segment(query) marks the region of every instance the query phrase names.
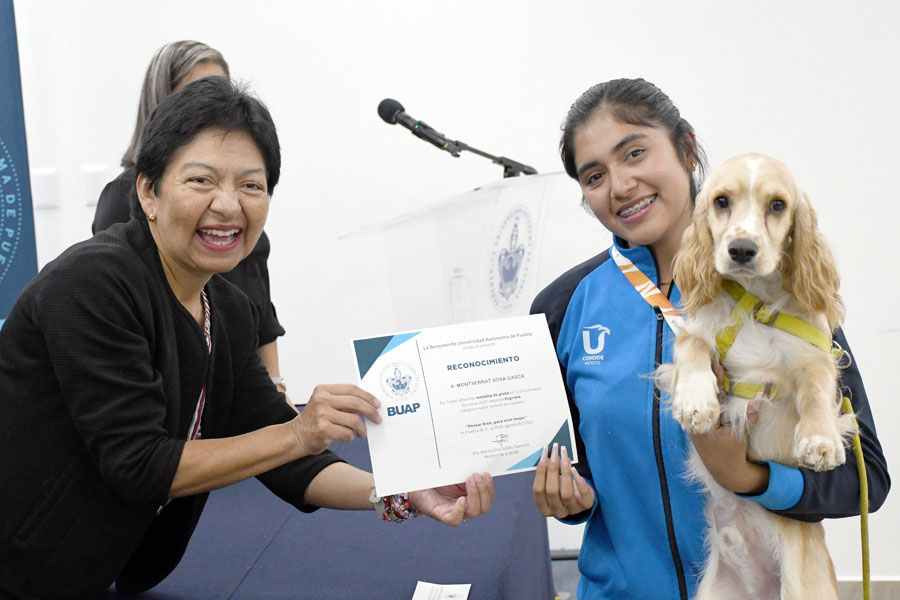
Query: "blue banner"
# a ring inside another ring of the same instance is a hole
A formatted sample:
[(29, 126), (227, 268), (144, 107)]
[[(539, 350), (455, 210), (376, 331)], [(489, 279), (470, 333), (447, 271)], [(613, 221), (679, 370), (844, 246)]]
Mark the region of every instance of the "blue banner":
[(37, 273), (37, 265), (25, 129), (24, 123), (17, 41), (12, 0), (0, 0), (0, 327), (6, 318), (15, 300), (22, 289)]

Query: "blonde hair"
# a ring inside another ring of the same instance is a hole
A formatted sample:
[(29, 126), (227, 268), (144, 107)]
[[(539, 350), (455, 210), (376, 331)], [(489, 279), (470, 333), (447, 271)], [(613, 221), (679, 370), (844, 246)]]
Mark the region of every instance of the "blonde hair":
[(220, 52), (200, 42), (187, 40), (168, 43), (158, 50), (148, 66), (143, 83), (135, 127), (130, 144), (121, 160), (121, 166), (127, 168), (134, 166), (139, 152), (143, 128), (153, 111), (160, 102), (171, 94), (180, 81), (191, 72), (199, 62), (213, 62), (221, 67), (230, 78), (229, 66)]

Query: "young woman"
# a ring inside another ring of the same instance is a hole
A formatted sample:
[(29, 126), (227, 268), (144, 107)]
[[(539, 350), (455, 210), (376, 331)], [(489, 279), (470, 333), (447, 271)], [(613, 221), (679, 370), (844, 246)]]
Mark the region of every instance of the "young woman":
[[(662, 362), (671, 362), (672, 332), (659, 309), (650, 306), (626, 278), (615, 258), (616, 253), (636, 266), (677, 306), (681, 296), (672, 275), (673, 260), (691, 220), (693, 201), (702, 178), (704, 158), (691, 126), (661, 89), (641, 79), (619, 79), (592, 86), (573, 104), (564, 123), (560, 151), (567, 173), (581, 184), (584, 205), (615, 235), (613, 247), (562, 275), (537, 296), (531, 312), (546, 314), (563, 372), (575, 425), (579, 462), (573, 470), (568, 449), (554, 447), (540, 461), (534, 484), (535, 501), (543, 514), (571, 523), (587, 522), (579, 559), (579, 599), (693, 598), (705, 558), (703, 498), (699, 485), (687, 478), (688, 437), (666, 409), (649, 375)], [(708, 470), (725, 489), (750, 496), (769, 509), (803, 521), (854, 515), (859, 513), (859, 484), (854, 460), (832, 471), (820, 472), (748, 461), (746, 444), (725, 427), (692, 440)], [(870, 508), (875, 511), (884, 500), (891, 483), (856, 363), (842, 373), (842, 385), (849, 387), (860, 426), (869, 480)], [(834, 336), (844, 349), (849, 348), (840, 329)]]

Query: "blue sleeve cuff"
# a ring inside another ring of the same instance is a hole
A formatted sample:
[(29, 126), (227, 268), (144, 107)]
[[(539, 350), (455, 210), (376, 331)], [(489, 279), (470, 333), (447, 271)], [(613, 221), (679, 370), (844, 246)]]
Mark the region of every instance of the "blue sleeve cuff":
[(790, 509), (798, 503), (804, 491), (804, 483), (803, 476), (799, 469), (790, 467), (774, 462), (767, 462), (769, 469), (769, 483), (766, 491), (759, 495), (752, 495), (738, 494), (739, 496), (756, 501), (766, 508), (773, 511), (781, 511)]

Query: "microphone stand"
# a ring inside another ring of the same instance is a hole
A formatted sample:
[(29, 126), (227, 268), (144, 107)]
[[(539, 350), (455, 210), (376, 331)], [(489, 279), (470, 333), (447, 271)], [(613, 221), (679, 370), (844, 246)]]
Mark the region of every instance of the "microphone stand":
[(502, 156), (495, 156), (488, 153), (472, 147), (460, 141), (454, 141), (449, 143), (445, 149), (455, 156), (459, 157), (459, 151), (468, 151), (488, 159), (504, 168), (503, 178), (515, 177), (521, 175), (532, 175), (537, 174), (537, 170), (532, 167)]

